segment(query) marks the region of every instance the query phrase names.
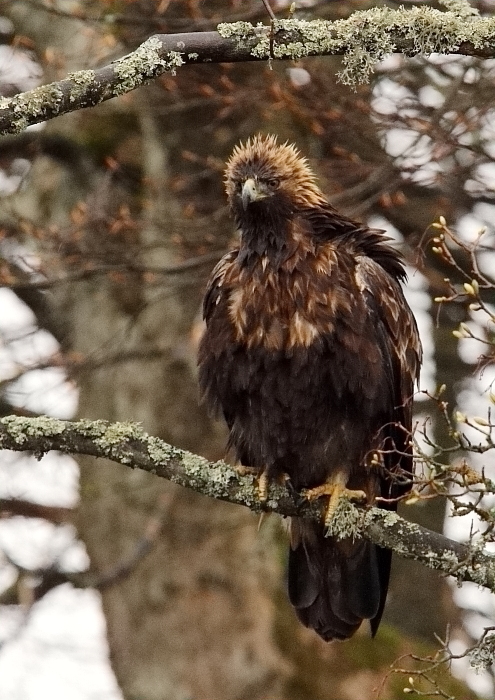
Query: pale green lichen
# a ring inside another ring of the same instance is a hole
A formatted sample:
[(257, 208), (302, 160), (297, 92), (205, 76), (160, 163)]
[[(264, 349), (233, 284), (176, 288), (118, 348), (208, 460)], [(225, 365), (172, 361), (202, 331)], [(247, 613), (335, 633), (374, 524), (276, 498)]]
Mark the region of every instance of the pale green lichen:
[(444, 6), (448, 10), (458, 16), (461, 17), (469, 18), (474, 16), (479, 17), (479, 10), (471, 5), (467, 0), (439, 0), (440, 4)]
[(96, 74), (94, 70), (83, 70), (75, 72), (71, 72), (68, 74), (66, 79), (71, 81), (78, 85), (86, 86), (93, 82)]
[(96, 437), (101, 436), (104, 432), (108, 424), (106, 421), (100, 420), (96, 420), (80, 419), (77, 423), (78, 432), (85, 436), (90, 437)]
[(139, 424), (130, 422), (117, 422), (119, 423), (107, 424), (105, 425), (105, 429), (101, 435), (95, 439), (95, 443), (105, 448), (120, 444), (121, 443), (130, 439), (141, 439), (143, 436), (143, 431)]
[(14, 115), (12, 122), (11, 133), (17, 133), (22, 131), (32, 123), (31, 118), (36, 115), (42, 114), (47, 108), (52, 112), (56, 112), (58, 104), (63, 100), (63, 92), (55, 83), (47, 84), (25, 93), (21, 93), (9, 99), (7, 103), (2, 102), (1, 107), (11, 109)]
[(222, 463), (210, 465), (203, 463), (203, 466), (198, 465), (198, 477), (205, 482), (204, 487), (206, 494), (215, 497), (224, 497), (228, 495), (229, 490), (233, 477), (235, 480), (235, 473), (231, 470), (227, 468)]
[(450, 11), (444, 12), (425, 6), (394, 9), (384, 7), (355, 12), (349, 18), (335, 21), (316, 20), (308, 21), (294, 19), (274, 21), (275, 40), (270, 47), (269, 29), (243, 22), (219, 25), (217, 29), (224, 38), (237, 37), (240, 44), (247, 43), (253, 56), (263, 59), (275, 58), (298, 59), (307, 56), (326, 54), (343, 54), (344, 69), (339, 73), (340, 81), (349, 84), (367, 82), (377, 62), (398, 50), (410, 54), (455, 53), (462, 43), (470, 43), (476, 48), (495, 47), (495, 17), (479, 17), (464, 0), (444, 0)]
[(152, 36), (142, 44), (133, 53), (119, 59), (113, 63), (115, 73), (119, 78), (119, 84), (113, 87), (113, 94), (118, 95), (126, 93), (159, 75), (167, 71), (174, 73), (176, 69), (185, 63), (180, 52), (170, 51), (162, 55), (163, 46), (161, 42), (156, 36)]
[(63, 433), (66, 427), (66, 423), (60, 420), (43, 416), (30, 418), (8, 416), (0, 419), (0, 423), (6, 427), (8, 434), (17, 444), (22, 445), (30, 437), (43, 437), (57, 435)]
[(487, 634), (476, 646), (469, 654), (469, 659), (472, 666), (477, 673), (488, 670), (493, 664), (495, 660), (495, 634)]
[[(485, 551), (482, 539), (471, 544), (469, 558), (464, 561), (455, 550), (447, 548), (442, 550), (427, 548), (425, 538), (425, 530), (416, 523), (405, 521), (394, 512), (386, 513), (373, 508), (364, 513), (362, 519), (363, 531), (372, 536), (372, 541), (383, 546), (390, 547), (398, 554), (407, 558), (413, 558), (454, 577), (459, 585), (467, 580), (495, 591), (495, 556), (489, 554)], [(420, 546), (418, 550), (410, 544), (413, 535)], [(386, 533), (390, 529), (390, 538)]]
[(167, 463), (174, 459), (181, 459), (183, 454), (182, 450), (169, 445), (158, 438), (146, 435), (147, 452), (152, 461), (158, 465)]
[[(398, 531), (402, 534), (406, 533), (419, 535), (423, 532), (421, 527), (416, 523), (402, 520), (396, 512), (392, 511), (386, 511), (380, 510), (380, 522), (379, 520), (380, 527), (387, 528), (398, 528)], [(364, 515), (363, 524), (366, 527), (372, 523), (373, 521), (375, 511), (372, 508), (370, 511), (366, 511)]]
[(192, 52), (187, 54), (187, 58), (192, 61), (195, 60), (196, 60), (199, 58), (199, 54), (195, 52)]
[(356, 508), (345, 498), (341, 498), (334, 514), (326, 531), (326, 536), (333, 536), (340, 540), (348, 538), (355, 539), (362, 536), (363, 524), (362, 515), (360, 511)]
[[(185, 473), (185, 478), (193, 487), (198, 486), (199, 482), (203, 482), (204, 471), (207, 466), (206, 459), (188, 452), (183, 452), (180, 457), (180, 461)], [(213, 475), (213, 469), (211, 473)]]
[(89, 89), (88, 88), (94, 84), (96, 74), (94, 70), (81, 70), (83, 71), (73, 72), (68, 74), (66, 79), (74, 83), (70, 88), (69, 102), (74, 102)]
[(224, 38), (236, 37), (240, 40), (250, 39), (257, 30), (266, 31), (266, 27), (260, 23), (255, 26), (246, 21), (237, 21), (239, 22), (227, 23), (221, 23), (217, 25), (217, 32)]

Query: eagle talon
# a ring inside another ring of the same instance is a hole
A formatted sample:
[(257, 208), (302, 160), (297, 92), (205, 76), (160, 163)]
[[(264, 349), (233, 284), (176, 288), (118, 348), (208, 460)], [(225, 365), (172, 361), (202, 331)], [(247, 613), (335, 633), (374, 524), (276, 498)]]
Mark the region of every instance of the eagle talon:
[[(252, 475), (257, 478), (257, 483), (256, 487), (258, 498), (261, 503), (265, 503), (268, 499), (268, 490), (271, 479), (269, 477), (266, 469), (261, 471), (256, 468), (238, 464), (234, 468), (237, 473), (241, 476)], [(289, 489), (292, 493), (296, 493), (293, 486), (291, 485), (290, 478), (286, 473), (282, 472), (276, 476), (274, 480), (282, 485), (287, 484)]]
[(307, 500), (311, 501), (326, 495), (330, 496), (328, 504), (325, 510), (324, 521), (325, 526), (329, 527), (337, 509), (341, 498), (345, 498), (351, 501), (362, 501), (366, 500), (367, 496), (365, 492), (361, 490), (354, 490), (348, 489), (337, 481), (335, 482), (328, 482), (314, 488), (306, 490), (303, 495)]
[(257, 488), (258, 494), (258, 498), (261, 503), (265, 503), (268, 499), (268, 489), (269, 481), (268, 476), (266, 471), (263, 471), (258, 478)]
[(252, 475), (257, 478), (256, 491), (257, 489), (258, 498), (261, 503), (265, 503), (268, 498), (268, 487), (269, 481), (266, 470), (260, 472), (260, 469), (237, 464), (234, 468), (237, 473), (242, 477), (248, 475)]
[(273, 481), (277, 483), (282, 486), (286, 485), (291, 483), (290, 478), (288, 474), (284, 472), (279, 473), (272, 479), (270, 479), (268, 475), (267, 470), (265, 470), (259, 475), (258, 482), (258, 492), (259, 498), (261, 502), (266, 502), (268, 498), (268, 488), (270, 481)]
[(252, 475), (256, 476), (258, 475), (260, 470), (255, 468), (246, 466), (241, 464), (238, 464), (234, 466), (234, 470), (242, 477), (248, 475)]
[(300, 493), (294, 486), (289, 476), (285, 475), (286, 476), (284, 484), (289, 492), (291, 496), (294, 500), (296, 507), (299, 508), (303, 504), (306, 499), (304, 494)]

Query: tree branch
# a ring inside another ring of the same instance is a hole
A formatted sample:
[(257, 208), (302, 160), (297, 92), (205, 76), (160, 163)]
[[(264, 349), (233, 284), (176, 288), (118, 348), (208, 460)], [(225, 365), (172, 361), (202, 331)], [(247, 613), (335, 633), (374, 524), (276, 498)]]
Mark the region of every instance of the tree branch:
[[(29, 290), (47, 290), (59, 285), (70, 284), (80, 281), (85, 281), (99, 275), (107, 275), (114, 272), (127, 273), (148, 274), (159, 277), (172, 277), (188, 272), (196, 272), (198, 268), (207, 267), (221, 258), (224, 251), (214, 251), (168, 266), (158, 266), (142, 265), (132, 261), (117, 263), (108, 263), (98, 266), (82, 268), (54, 277), (48, 277), (41, 279), (30, 279), (28, 275), (17, 266), (10, 262), (5, 265), (5, 275), (0, 270), (0, 286), (12, 290), (19, 296)], [(44, 274), (41, 270), (36, 270), (37, 275)], [(14, 274), (9, 274), (12, 267)]]
[(273, 22), (273, 39), (270, 27), (242, 22), (218, 25), (217, 31), (152, 36), (133, 52), (102, 68), (71, 73), (64, 79), (9, 98), (0, 98), (0, 134), (19, 133), (29, 126), (80, 109), (97, 105), (104, 101), (129, 92), (166, 72), (174, 72), (177, 68), (189, 64), (289, 59), (321, 55), (343, 55), (344, 68), (339, 77), (346, 83), (365, 82), (378, 61), (395, 51), (410, 55), (438, 53), (486, 57), (495, 57), (495, 17), (481, 17), (463, 0), (442, 0), (452, 11), (442, 12), (426, 6), (394, 9), (385, 7), (355, 12), (348, 19), (332, 21), (277, 20)]
[[(222, 462), (211, 463), (201, 457), (175, 447), (145, 433), (137, 424), (82, 420), (71, 422), (44, 417), (31, 418), (8, 416), (0, 420), (0, 448), (32, 452), (40, 459), (47, 451), (54, 450), (69, 454), (81, 454), (105, 458), (131, 468), (138, 468), (210, 497), (248, 507), (254, 511), (268, 510), (284, 516), (295, 516), (321, 520), (320, 504), (308, 502), (291, 494), (287, 488), (274, 484), (270, 485), (268, 501), (264, 504), (259, 503), (254, 477), (240, 476), (233, 468)], [(461, 544), (403, 519), (394, 513), (379, 508), (359, 509), (346, 502), (342, 502), (333, 524), (331, 534), (338, 537), (362, 536), (383, 547), (391, 549), (402, 557), (417, 560), (428, 567), (456, 577), (460, 581), (471, 581), (495, 591), (495, 556), (472, 545)]]
[[(72, 572), (61, 569), (57, 560), (45, 568), (29, 569), (21, 565), (5, 551), (1, 552), (3, 557), (17, 572), (17, 579), (6, 589), (0, 592), (0, 605), (19, 605), (24, 591), (21, 584), (24, 578), (28, 577), (31, 581), (29, 588), (30, 604), (39, 600), (51, 590), (64, 583), (69, 583), (76, 588), (93, 588), (103, 590), (117, 584), (131, 574), (145, 557), (151, 552), (161, 533), (164, 519), (170, 504), (170, 494), (162, 494), (158, 499), (156, 510), (147, 521), (143, 534), (136, 542), (131, 552), (105, 571), (96, 571), (92, 570)], [(62, 511), (71, 513), (70, 509), (50, 507), (15, 500), (5, 501), (0, 500), (0, 514), (4, 505), (7, 504), (7, 513), (11, 512), (10, 504), (14, 505), (12, 514), (46, 518), (56, 524), (60, 524), (69, 520)]]
[(16, 516), (21, 516), (31, 518), (39, 518), (44, 519), (55, 524), (60, 524), (70, 522), (73, 514), (73, 509), (59, 506), (50, 506), (36, 503), (22, 499), (12, 498), (0, 498), (0, 518)]

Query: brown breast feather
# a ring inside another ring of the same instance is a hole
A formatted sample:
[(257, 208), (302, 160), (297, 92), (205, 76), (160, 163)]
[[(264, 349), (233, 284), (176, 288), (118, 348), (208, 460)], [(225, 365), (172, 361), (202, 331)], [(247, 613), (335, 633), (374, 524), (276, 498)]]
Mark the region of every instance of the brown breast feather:
[(352, 272), (338, 263), (334, 246), (329, 243), (317, 247), (310, 241), (301, 237), (291, 257), (274, 270), (266, 258), (261, 257), (253, 266), (242, 268), (236, 260), (225, 270), (224, 287), (228, 295), (228, 312), (234, 331), (235, 340), (249, 348), (263, 347), (269, 350), (291, 350), (297, 347), (310, 347), (319, 336), (333, 331), (335, 318), (340, 313), (349, 314), (357, 298), (345, 290), (356, 285)]

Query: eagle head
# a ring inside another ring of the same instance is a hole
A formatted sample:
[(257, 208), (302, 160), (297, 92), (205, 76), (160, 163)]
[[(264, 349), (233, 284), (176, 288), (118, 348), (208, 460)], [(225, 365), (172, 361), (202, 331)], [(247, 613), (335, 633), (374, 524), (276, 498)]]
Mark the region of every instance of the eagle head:
[(256, 215), (268, 216), (278, 212), (285, 217), (298, 210), (324, 203), (325, 199), (317, 185), (315, 177), (306, 160), (292, 143), (278, 144), (276, 136), (257, 135), (236, 146), (227, 164), (225, 174), (225, 186), (230, 206), (239, 222)]

